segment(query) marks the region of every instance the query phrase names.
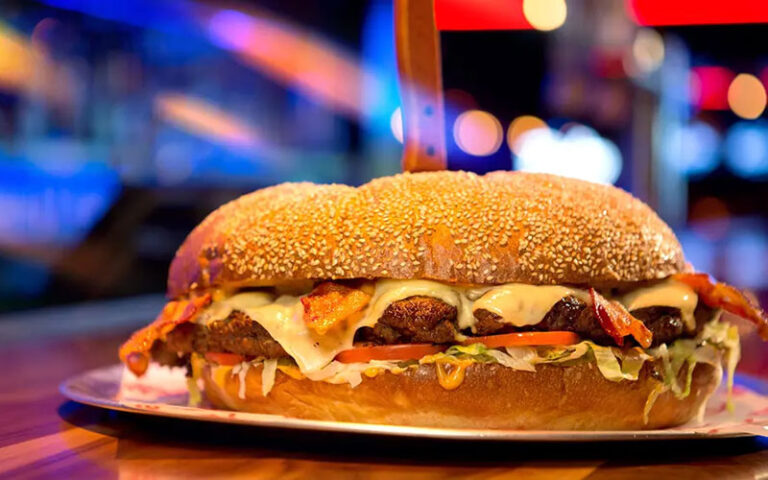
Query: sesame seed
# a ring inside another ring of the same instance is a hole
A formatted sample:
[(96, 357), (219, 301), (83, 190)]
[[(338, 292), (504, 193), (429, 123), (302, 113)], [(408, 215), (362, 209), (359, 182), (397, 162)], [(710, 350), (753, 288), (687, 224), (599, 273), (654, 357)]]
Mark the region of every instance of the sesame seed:
[[(250, 193), (221, 207), (204, 220), (181, 247), (171, 268), (169, 295), (177, 296), (193, 288), (204, 288), (232, 282), (263, 285), (291, 279), (378, 278), (393, 274), (405, 279), (417, 275), (438, 280), (490, 284), (512, 282), (551, 284), (631, 282), (660, 278), (684, 269), (684, 259), (675, 235), (645, 204), (617, 188), (549, 175), (499, 171), (481, 177), (472, 173), (444, 171), (398, 175), (377, 179), (359, 187), (289, 182)], [(187, 258), (198, 259), (199, 273), (194, 275), (186, 274), (190, 264)]]

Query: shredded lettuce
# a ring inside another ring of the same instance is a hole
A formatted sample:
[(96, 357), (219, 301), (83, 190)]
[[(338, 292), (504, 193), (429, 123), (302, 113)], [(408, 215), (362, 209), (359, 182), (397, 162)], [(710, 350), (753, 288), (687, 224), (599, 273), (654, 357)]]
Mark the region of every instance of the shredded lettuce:
[(335, 384), (349, 383), (354, 388), (362, 382), (362, 373), (376, 373), (379, 371), (388, 371), (399, 372), (403, 371), (403, 367), (395, 362), (373, 360), (367, 363), (351, 363), (347, 364), (336, 361), (332, 361), (329, 365), (315, 372), (305, 372), (306, 377), (315, 381), (324, 381)]
[(539, 347), (537, 351), (542, 361), (541, 363), (563, 363), (568, 362), (582, 358), (589, 353), (589, 345), (585, 342), (581, 342), (577, 344), (567, 346), (545, 347)]
[[(680, 339), (674, 342), (670, 346), (662, 345), (648, 351), (654, 358), (662, 359), (662, 377), (665, 390), (672, 391), (677, 398), (683, 399), (690, 395), (693, 378), (693, 374), (696, 364), (700, 363), (712, 365), (721, 376), (722, 366), (724, 356), (728, 375), (727, 385), (728, 389), (727, 407), (732, 410), (731, 395), (734, 372), (740, 356), (740, 346), (737, 328), (717, 319), (705, 325), (700, 335), (693, 339)], [(683, 368), (686, 369), (681, 383), (680, 375)]]
[(737, 327), (718, 320), (707, 324), (704, 328), (701, 336), (704, 341), (721, 351), (725, 351), (725, 363), (727, 374), (726, 384), (728, 393), (726, 405), (729, 411), (733, 411), (733, 405), (731, 400), (735, 371), (737, 365), (741, 357), (741, 352), (740, 341)]
[(643, 420), (644, 424), (648, 424), (650, 412), (656, 401), (660, 395), (666, 391), (666, 386), (662, 383), (657, 383), (653, 390), (650, 393), (645, 403), (643, 413)]
[(589, 341), (585, 341), (591, 350), (598, 368), (602, 375), (608, 380), (613, 381), (629, 380), (633, 381), (638, 379), (639, 373), (645, 361), (653, 358), (638, 349), (631, 349), (625, 352), (612, 347), (606, 347), (597, 345)]
[(516, 370), (536, 372), (535, 364), (562, 363), (577, 360), (591, 353), (596, 362), (598, 368), (605, 378), (612, 381), (629, 380), (636, 380), (645, 361), (653, 359), (638, 348), (624, 351), (610, 347), (599, 346), (590, 341), (584, 341), (577, 344), (563, 347), (547, 347), (543, 348), (529, 347), (506, 347), (504, 351), (496, 349), (490, 349), (479, 343), (463, 346), (459, 345), (451, 347), (444, 352), (423, 358), (419, 363), (431, 363), (447, 357), (469, 360), (482, 363), (497, 363)]
[(276, 373), (278, 362), (276, 359), (267, 359), (263, 361), (262, 376), (262, 395), (266, 397), (273, 387), (274, 385)]
[(490, 349), (480, 343), (468, 345), (457, 345), (450, 347), (444, 352), (424, 357), (418, 363), (423, 364), (434, 363), (442, 359), (451, 358), (474, 361), (480, 363), (498, 363), (512, 369), (524, 371), (535, 372), (535, 364), (538, 358), (534, 347), (506, 347), (506, 353), (495, 349)]
[(494, 358), (498, 363), (510, 368), (523, 371), (536, 372), (535, 363), (537, 363), (537, 357), (535, 349), (530, 347), (506, 347), (506, 353), (499, 350), (488, 350), (487, 354)]
[(563, 364), (580, 360), (594, 360), (601, 374), (610, 381), (637, 380), (644, 364), (649, 361), (661, 360), (661, 373), (664, 391), (670, 390), (680, 399), (686, 398), (690, 393), (696, 363), (706, 363), (719, 369), (724, 354), (728, 371), (728, 388), (732, 387), (733, 372), (740, 357), (739, 337), (736, 328), (716, 320), (707, 324), (696, 339), (679, 339), (671, 344), (645, 350), (638, 347), (627, 349), (601, 346), (587, 340), (573, 345), (546, 347), (508, 347), (504, 349), (490, 349), (479, 343), (464, 346), (460, 345), (452, 346), (444, 352), (423, 358), (419, 363), (432, 363), (443, 358), (450, 357), (484, 363), (497, 363), (518, 370), (534, 372), (537, 364)]
[(188, 406), (193, 407), (198, 407), (202, 402), (202, 394), (197, 382), (197, 379), (193, 377), (187, 377), (186, 380), (189, 393), (188, 400)]

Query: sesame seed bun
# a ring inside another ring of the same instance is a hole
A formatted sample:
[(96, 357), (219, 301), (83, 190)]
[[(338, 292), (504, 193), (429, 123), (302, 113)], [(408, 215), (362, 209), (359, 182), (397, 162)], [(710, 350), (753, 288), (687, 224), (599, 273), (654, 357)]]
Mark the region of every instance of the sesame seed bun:
[(445, 390), (439, 385), (434, 365), (423, 365), (400, 374), (383, 373), (371, 378), (364, 376), (361, 384), (353, 388), (347, 384), (339, 385), (290, 377), (278, 371), (273, 389), (265, 398), (261, 391), (261, 365), (249, 369), (245, 376), (244, 396), (240, 396), (239, 375), (216, 375), (213, 370), (227, 368), (207, 363), (202, 369), (206, 396), (215, 407), (250, 412), (275, 414), (306, 419), (415, 426), (466, 428), (592, 430), (655, 429), (683, 424), (694, 417), (720, 380), (720, 372), (708, 364), (696, 364), (690, 395), (681, 401), (668, 391), (658, 396), (649, 413), (647, 424), (643, 419), (643, 412), (650, 394), (660, 383), (652, 372), (661, 365), (648, 363), (644, 366), (637, 381), (610, 382), (601, 375), (594, 362), (584, 361), (571, 366), (538, 365), (535, 373), (518, 371), (495, 364), (473, 364), (467, 370), (464, 381), (454, 390)]
[(196, 288), (275, 285), (298, 280), (372, 278), (425, 279), (464, 284), (496, 284), (514, 282), (533, 284), (569, 284), (608, 287), (663, 278), (686, 268), (681, 248), (671, 229), (646, 205), (618, 188), (550, 175), (515, 172), (495, 172), (480, 177), (472, 173), (443, 171), (381, 177), (359, 187), (302, 183), (288, 183), (252, 192), (213, 211), (189, 236), (178, 251), (169, 271), (168, 296), (179, 297)]

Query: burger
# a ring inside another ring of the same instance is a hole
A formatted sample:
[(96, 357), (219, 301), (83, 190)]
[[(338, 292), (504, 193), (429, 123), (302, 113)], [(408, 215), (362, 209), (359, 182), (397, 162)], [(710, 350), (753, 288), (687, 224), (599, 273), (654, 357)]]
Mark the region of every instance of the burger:
[(207, 402), (214, 407), (308, 419), (432, 427), (530, 429), (653, 429), (686, 423), (701, 412), (727, 369), (729, 387), (739, 354), (738, 330), (720, 318), (723, 310), (750, 320), (768, 338), (767, 316), (741, 292), (689, 267), (674, 233), (647, 205), (618, 188), (544, 174), (496, 172), (485, 175), (444, 171), (382, 177), (359, 187), (289, 182), (250, 193), (219, 208), (194, 229), (176, 253), (168, 274), (168, 303), (153, 323), (135, 333), (120, 349), (120, 357), (130, 371), (141, 376), (151, 362), (187, 368), (191, 403)]

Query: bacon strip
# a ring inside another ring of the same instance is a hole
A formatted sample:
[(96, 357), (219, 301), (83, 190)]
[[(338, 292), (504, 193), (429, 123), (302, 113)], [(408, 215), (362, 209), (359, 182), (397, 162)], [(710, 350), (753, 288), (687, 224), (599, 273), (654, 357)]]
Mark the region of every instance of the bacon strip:
[(137, 331), (120, 347), (119, 354), (120, 358), (133, 373), (140, 377), (146, 370), (149, 363), (149, 351), (156, 340), (164, 340), (169, 332), (174, 329), (177, 325), (191, 321), (201, 310), (211, 303), (211, 294), (204, 295), (186, 300), (180, 300), (168, 302), (160, 313), (152, 323)]
[(590, 288), (589, 292), (592, 302), (593, 311), (605, 332), (620, 346), (624, 346), (624, 337), (628, 335), (632, 335), (642, 347), (646, 348), (650, 347), (652, 340), (652, 334), (643, 323), (643, 322), (634, 317), (617, 301), (609, 301), (599, 294), (594, 288)]
[(301, 299), (304, 310), (303, 317), (307, 327), (322, 335), (338, 323), (363, 310), (370, 300), (371, 296), (362, 290), (345, 286), (334, 282), (322, 282), (311, 293)]
[(759, 334), (764, 340), (768, 340), (768, 317), (764, 311), (742, 292), (727, 284), (714, 281), (707, 273), (682, 273), (673, 275), (672, 278), (688, 285), (696, 292), (703, 303), (712, 308), (721, 308), (733, 314), (751, 321), (757, 326)]

